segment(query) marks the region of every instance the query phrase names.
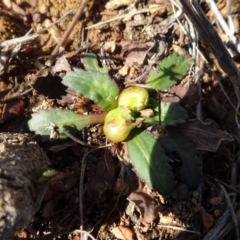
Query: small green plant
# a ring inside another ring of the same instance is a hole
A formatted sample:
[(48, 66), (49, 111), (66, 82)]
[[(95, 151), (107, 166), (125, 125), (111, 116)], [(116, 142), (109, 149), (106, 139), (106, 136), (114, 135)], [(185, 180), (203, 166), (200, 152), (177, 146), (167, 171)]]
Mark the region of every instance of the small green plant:
[[(92, 124), (103, 123), (103, 130), (106, 136), (111, 142), (116, 143), (126, 141), (131, 162), (138, 174), (149, 186), (163, 194), (168, 194), (172, 191), (174, 184), (173, 174), (165, 153), (164, 147), (161, 147), (161, 142), (153, 134), (149, 134), (146, 130), (147, 126), (158, 126), (160, 122), (164, 126), (174, 126), (180, 123), (184, 123), (188, 117), (185, 109), (176, 104), (160, 104), (161, 111), (159, 113), (159, 102), (149, 97), (148, 89), (162, 90), (172, 86), (181, 80), (184, 75), (189, 71), (190, 65), (183, 57), (176, 54), (172, 54), (160, 63), (150, 74), (148, 79), (143, 87), (133, 86), (124, 89), (121, 93), (116, 83), (109, 77), (107, 69), (99, 67), (97, 59), (94, 54), (87, 54), (83, 61), (86, 71), (82, 69), (67, 73), (63, 80), (63, 84), (74, 90), (80, 95), (93, 101), (109, 113), (105, 113), (88, 115), (80, 115), (70, 111), (55, 109), (34, 113), (28, 123), (30, 130), (42, 135), (49, 136), (51, 128), (51, 135), (54, 135), (54, 126), (57, 126), (59, 137), (62, 138), (68, 137), (63, 132), (69, 132), (73, 134)], [(141, 116), (140, 111), (146, 108), (152, 109), (152, 115), (147, 117)], [(181, 181), (185, 181), (183, 173)]]

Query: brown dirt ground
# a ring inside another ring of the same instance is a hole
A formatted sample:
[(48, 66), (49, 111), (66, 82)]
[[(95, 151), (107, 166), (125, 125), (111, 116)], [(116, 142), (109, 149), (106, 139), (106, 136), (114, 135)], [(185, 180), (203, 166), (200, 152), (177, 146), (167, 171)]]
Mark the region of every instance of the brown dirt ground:
[[(16, 235), (16, 239), (81, 239), (81, 234), (71, 232), (80, 228), (80, 214), (83, 214), (83, 230), (89, 232), (97, 239), (202, 239), (212, 229), (217, 226), (227, 210), (226, 198), (223, 187), (228, 193), (236, 214), (239, 207), (239, 174), (239, 132), (236, 127), (233, 110), (220, 88), (218, 83), (207, 66), (198, 61), (197, 64), (203, 72), (202, 81), (202, 120), (207, 121), (214, 120), (220, 128), (235, 136), (234, 142), (222, 144), (216, 152), (202, 152), (204, 179), (198, 189), (190, 190), (183, 184), (177, 184), (176, 190), (171, 196), (163, 197), (143, 184), (139, 180), (129, 166), (120, 161), (118, 156), (124, 151), (124, 145), (118, 145), (106, 150), (98, 150), (88, 156), (84, 184), (83, 212), (79, 211), (79, 174), (81, 170), (81, 162), (88, 149), (69, 140), (62, 142), (41, 143), (41, 146), (46, 150), (54, 168), (63, 174), (49, 183), (49, 189), (43, 200), (42, 206), (28, 227)], [(35, 33), (58, 19), (73, 8), (74, 12), (30, 43), (24, 44), (13, 53), (12, 49), (6, 50), (6, 57), (0, 78), (0, 113), (1, 119), (0, 132), (27, 132), (26, 124), (32, 112), (53, 107), (69, 109), (79, 112), (98, 110), (95, 105), (70, 93), (64, 97), (60, 97), (63, 90), (59, 84), (59, 79), (65, 73), (57, 73), (58, 78), (50, 74), (48, 68), (43, 70), (47, 59), (70, 23), (82, 1), (72, 0), (59, 1), (53, 0), (15, 0), (15, 4), (22, 9), (0, 11), (0, 41), (24, 36), (31, 27)], [(138, 13), (106, 23), (94, 28), (86, 29), (86, 27), (109, 20), (117, 16), (133, 11), (128, 5), (134, 1), (126, 1), (125, 5), (114, 6), (125, 1), (118, 0), (111, 5), (107, 1), (89, 1), (83, 15), (74, 27), (65, 44), (66, 58), (72, 67), (82, 67), (81, 57), (84, 52), (95, 52), (101, 59), (106, 61), (111, 77), (122, 87), (124, 81), (135, 78), (146, 70), (150, 59), (158, 50), (153, 47), (157, 40), (156, 36), (162, 35), (166, 37), (165, 57), (173, 51), (173, 43), (187, 50), (187, 40), (177, 22), (170, 24), (166, 21), (173, 12), (171, 4), (167, 0), (157, 1), (140, 1), (135, 6)], [(185, 82), (191, 86), (184, 105), (192, 119), (196, 119), (196, 104), (199, 100), (196, 85), (189, 77)], [(200, 48), (212, 64), (214, 72), (221, 78), (224, 89), (234, 102), (236, 102), (233, 89), (227, 77), (218, 67), (203, 44)], [(105, 142), (104, 138), (98, 130), (101, 126), (86, 128), (81, 135), (84, 140), (96, 144)], [(235, 239), (234, 230), (231, 230), (227, 238)], [(221, 11), (224, 15), (226, 6), (222, 2)], [(156, 11), (149, 11), (150, 6), (158, 6)], [(235, 15), (239, 18), (239, 9), (236, 4)], [(209, 19), (214, 23), (212, 15), (208, 13)], [(215, 181), (211, 176), (224, 182)], [(24, 91), (29, 89), (28, 93), (21, 95)], [(236, 177), (232, 176), (235, 168)], [(218, 239), (225, 239), (220, 235)]]

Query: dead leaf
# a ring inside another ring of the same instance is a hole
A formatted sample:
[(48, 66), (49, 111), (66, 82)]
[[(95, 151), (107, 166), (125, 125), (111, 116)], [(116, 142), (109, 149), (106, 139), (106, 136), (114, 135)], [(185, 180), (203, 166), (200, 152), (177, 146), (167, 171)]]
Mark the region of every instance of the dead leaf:
[[(57, 43), (61, 40), (63, 33), (61, 29), (56, 25), (52, 26), (52, 27), (48, 29), (48, 31), (51, 35), (55, 42)], [(45, 19), (45, 21), (43, 23), (44, 27), (46, 27), (46, 28), (50, 26), (52, 23), (50, 19)]]
[(208, 201), (211, 205), (216, 206), (220, 205), (222, 201), (222, 198), (220, 197), (211, 197)]
[(16, 99), (9, 101), (5, 104), (4, 103), (3, 111), (1, 119), (2, 121), (6, 121), (13, 118), (14, 117), (21, 115), (24, 111), (25, 106), (25, 102), (23, 100), (19, 99)]
[(201, 207), (200, 208), (200, 212), (202, 219), (202, 223), (205, 230), (206, 231), (208, 230), (213, 226), (214, 222), (213, 216), (206, 211), (205, 208)]
[(129, 72), (129, 70), (134, 71), (134, 69), (130, 69), (133, 67), (135, 63), (139, 65), (142, 65), (145, 59), (146, 55), (146, 53), (147, 49), (148, 49), (146, 44), (130, 44), (128, 48), (127, 56), (125, 61), (125, 65), (119, 70), (119, 74), (123, 76), (126, 76)]
[(178, 125), (175, 129), (180, 132), (186, 137), (195, 145), (197, 149), (215, 152), (218, 148), (221, 143), (227, 141), (233, 141), (233, 140), (232, 136), (225, 131), (220, 130), (214, 122), (205, 123), (198, 120), (193, 120), (195, 121), (190, 121), (184, 124)]
[(67, 59), (66, 58), (65, 52), (63, 49), (55, 64), (52, 68), (51, 66), (51, 70), (50, 70), (53, 75), (55, 75), (55, 73), (60, 72), (64, 72), (62, 71), (66, 72), (71, 71), (71, 67)]
[(158, 212), (159, 214), (160, 207), (156, 201), (152, 197), (147, 194), (143, 192), (135, 192), (130, 194), (129, 199), (130, 200), (135, 203), (136, 207), (139, 209), (141, 216), (141, 217), (144, 222), (151, 223), (158, 217)]
[(113, 227), (115, 228), (111, 229), (111, 231), (114, 235), (116, 238), (124, 240), (133, 240), (133, 234), (134, 236), (132, 229), (129, 228), (124, 226), (116, 226), (118, 227)]
[(179, 85), (175, 85), (169, 89), (169, 92), (174, 96), (162, 96), (162, 101), (165, 102), (178, 102), (183, 106), (187, 105), (191, 105), (198, 101), (199, 99), (198, 92), (198, 88), (196, 84), (177, 84)]
[(19, 18), (21, 18), (25, 16), (26, 14), (26, 13), (22, 8), (12, 1), (8, 0), (2, 0), (1, 2), (3, 9), (7, 10), (10, 14), (10, 12), (15, 14), (13, 15), (16, 16)]
[(139, 190), (141, 183), (135, 172), (126, 170), (128, 171), (127, 174), (123, 174), (123, 175), (118, 177), (113, 187), (112, 192), (113, 192), (119, 195), (128, 195), (132, 192)]
[(66, 188), (64, 185), (63, 179), (60, 177), (56, 177), (52, 179), (48, 182), (48, 188), (44, 195), (43, 200), (44, 201), (48, 201), (54, 198), (58, 194), (63, 192), (67, 189)]
[(129, 71), (129, 67), (128, 66), (124, 66), (117, 72), (124, 77), (127, 76), (127, 75)]
[[(170, 4), (168, 0), (163, 0), (162, 2), (158, 3), (157, 4), (156, 0), (155, 1), (155, 3), (151, 4), (149, 4), (150, 14), (154, 15), (155, 16), (163, 16), (164, 12), (165, 14), (167, 10), (166, 9), (164, 6), (168, 4)], [(159, 6), (162, 5), (161, 7)]]
[(217, 99), (214, 96), (206, 102), (205, 105), (206, 108), (209, 113), (213, 117), (223, 120), (226, 115), (227, 111), (226, 110), (223, 106), (223, 105), (219, 103)]
[(90, 197), (96, 200), (100, 200), (102, 196), (103, 193), (107, 190), (112, 189), (113, 184), (115, 181), (115, 163), (113, 157), (110, 152), (111, 151), (105, 150), (105, 152), (104, 156), (98, 159), (97, 165), (95, 169), (94, 174), (90, 179), (89, 177), (87, 190)]
[(107, 41), (104, 45), (104, 49), (106, 52), (111, 53), (115, 52), (116, 48), (116, 42), (114, 41)]
[(146, 44), (130, 44), (128, 50), (127, 58), (126, 59), (125, 66), (130, 67), (132, 67), (134, 63), (136, 63), (140, 65), (142, 65), (144, 61), (146, 54), (146, 52), (148, 49)]

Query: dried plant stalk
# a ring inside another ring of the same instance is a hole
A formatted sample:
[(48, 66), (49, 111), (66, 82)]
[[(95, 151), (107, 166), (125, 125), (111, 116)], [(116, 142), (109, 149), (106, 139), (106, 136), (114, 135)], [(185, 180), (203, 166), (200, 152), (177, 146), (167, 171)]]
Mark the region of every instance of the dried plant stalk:
[(179, 0), (182, 6), (182, 9), (184, 13), (191, 21), (193, 25), (194, 25), (200, 36), (204, 41), (205, 43), (210, 49), (217, 60), (219, 65), (224, 72), (228, 75), (233, 85), (238, 102), (236, 110), (236, 122), (240, 130), (240, 123), (238, 117), (238, 113), (240, 106), (240, 73), (233, 60), (222, 41), (218, 34), (212, 25), (207, 18), (203, 11), (198, 4), (196, 0), (189, 1), (187, 0)]

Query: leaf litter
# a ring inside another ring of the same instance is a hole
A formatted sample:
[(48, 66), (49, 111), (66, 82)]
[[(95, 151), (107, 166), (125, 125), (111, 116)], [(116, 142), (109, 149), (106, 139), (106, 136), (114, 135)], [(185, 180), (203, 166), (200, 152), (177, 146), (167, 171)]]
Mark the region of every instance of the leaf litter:
[[(169, 97), (176, 96), (180, 99), (178, 109), (182, 116), (173, 119), (176, 126), (165, 126), (156, 132), (163, 138), (161, 154), (166, 155), (167, 177), (175, 177), (175, 185), (172, 194), (164, 196), (155, 191), (160, 186), (152, 186), (153, 190), (133, 172), (127, 159), (130, 153), (119, 146), (111, 146), (106, 156), (103, 150), (95, 151), (93, 157), (86, 160), (87, 167), (83, 183), (84, 189), (88, 194), (83, 195), (84, 212), (78, 212), (79, 194), (78, 178), (84, 153), (90, 150), (73, 142), (54, 152), (50, 151), (49, 155), (52, 162), (52, 167), (64, 174), (51, 183), (56, 191), (44, 199), (42, 206), (44, 214), (38, 213), (33, 220), (34, 231), (44, 238), (44, 232), (70, 239), (76, 238), (72, 231), (79, 228), (80, 217), (83, 213), (83, 230), (93, 229), (92, 234), (98, 239), (150, 239), (184, 237), (189, 230), (192, 235), (206, 234), (227, 210), (224, 198), (218, 205), (214, 199), (222, 198), (222, 192), (219, 182), (208, 177), (203, 169), (210, 165), (206, 173), (224, 182), (230, 194), (236, 187), (228, 178), (235, 171), (233, 159), (237, 156), (238, 148), (233, 147), (234, 143), (239, 142), (239, 131), (235, 123), (235, 117), (218, 84), (212, 84), (213, 80), (203, 83), (200, 96), (197, 79), (198, 75), (187, 71), (181, 77), (187, 76), (182, 83), (175, 81), (174, 73), (167, 73), (173, 76), (172, 83), (163, 82), (161, 97), (162, 102), (172, 102)], [(67, 40), (63, 52), (59, 53), (54, 67), (45, 66), (46, 59), (67, 28), (73, 16), (69, 15), (59, 23), (57, 27), (25, 41), (20, 46), (14, 35), (5, 37), (9, 39), (13, 38), (15, 42), (10, 48), (1, 47), (1, 57), (2, 63), (0, 92), (1, 96), (1, 131), (19, 132), (26, 131), (26, 118), (30, 118), (31, 112), (53, 108), (60, 112), (56, 120), (61, 117), (61, 110), (77, 111), (80, 107), (86, 113), (102, 114), (101, 109), (95, 105), (96, 98), (80, 102), (80, 97), (69, 93), (69, 89), (61, 83), (65, 73), (74, 68), (89, 70), (86, 66), (84, 55), (88, 52), (95, 52), (101, 61), (102, 68), (94, 62), (87, 63), (91, 70), (102, 71), (107, 68), (112, 79), (122, 88), (125, 80), (137, 78), (152, 64), (153, 80), (144, 81), (151, 75), (151, 70), (146, 78), (138, 78), (140, 83), (150, 83), (161, 75), (164, 69), (158, 69), (158, 62), (150, 62), (158, 52), (158, 43), (154, 36), (171, 33), (177, 44), (188, 50), (186, 44), (187, 38), (183, 40), (180, 36), (180, 28), (176, 19), (177, 15), (168, 1), (156, 1), (154, 6), (144, 2), (106, 1), (102, 3), (92, 1), (90, 6), (86, 7), (83, 19), (77, 22)], [(76, 9), (79, 3), (74, 1), (58, 4), (52, 0), (47, 6), (42, 1), (38, 1), (35, 7), (30, 1), (28, 6), (13, 4), (11, 20), (17, 16), (24, 20), (30, 12), (33, 31), (37, 32), (54, 22), (72, 8)], [(104, 142), (100, 125), (88, 127), (78, 134), (79, 138), (88, 144)], [(9, 93), (9, 89), (22, 83), (32, 86), (35, 91), (23, 95), (19, 93), (13, 95), (20, 101), (7, 102), (5, 96)], [(166, 59), (173, 50), (173, 38), (168, 37), (166, 41), (169, 45), (158, 59)], [(17, 27), (22, 37), (29, 29), (29, 23), (18, 21)], [(227, 93), (233, 93), (233, 88), (224, 76), (221, 83)], [(102, 44), (109, 41), (113, 41), (115, 46), (108, 51), (102, 53)], [(41, 144), (47, 151), (60, 143), (54, 142)], [(195, 108), (204, 98), (202, 113), (197, 112)], [(83, 25), (88, 27), (88, 35), (80, 34)], [(40, 231), (35, 222), (44, 222), (45, 228)], [(37, 8), (40, 15), (39, 21), (32, 17)], [(185, 62), (176, 63), (175, 74), (178, 74), (178, 67)], [(171, 143), (167, 144), (170, 136), (176, 134)], [(128, 211), (129, 202), (133, 203), (132, 211)], [(23, 229), (27, 237), (31, 237), (31, 233)], [(201, 66), (198, 59), (194, 59), (196, 66)], [(187, 114), (193, 120), (185, 122)], [(214, 78), (209, 68), (206, 73)], [(210, 65), (213, 66), (214, 62), (210, 57)], [(202, 49), (206, 47), (200, 39)], [(233, 102), (237, 106), (237, 99), (233, 98)], [(215, 97), (213, 104), (209, 97)], [(212, 112), (218, 106), (218, 113)], [(3, 51), (8, 53), (4, 59)], [(154, 175), (160, 179), (165, 176)], [(46, 130), (47, 122), (42, 129)], [(221, 71), (217, 72), (221, 79)], [(18, 81), (13, 80), (17, 75)], [(220, 115), (224, 108), (224, 115)], [(13, 30), (16, 26), (10, 26)], [(168, 233), (164, 232), (167, 227)], [(116, 14), (118, 18), (113, 19)], [(208, 11), (205, 6), (204, 11)]]

